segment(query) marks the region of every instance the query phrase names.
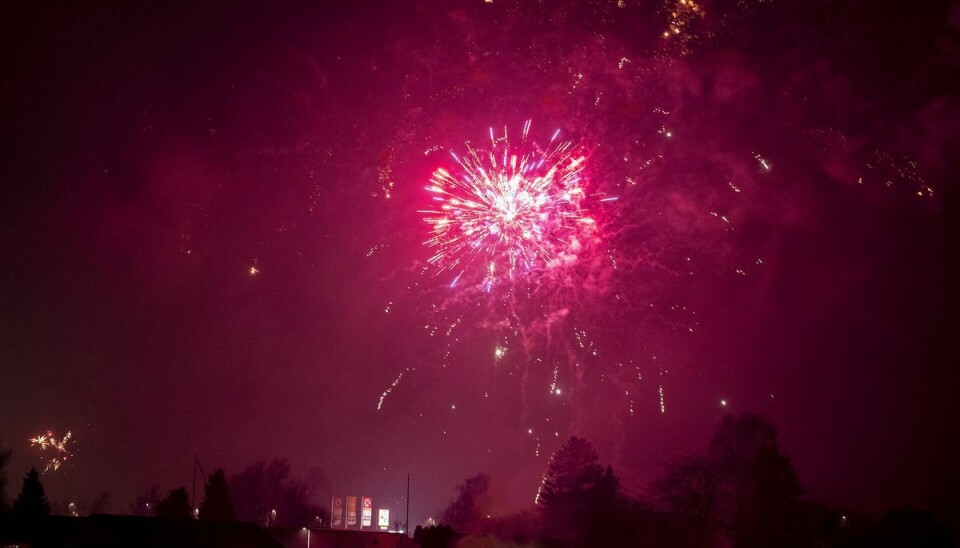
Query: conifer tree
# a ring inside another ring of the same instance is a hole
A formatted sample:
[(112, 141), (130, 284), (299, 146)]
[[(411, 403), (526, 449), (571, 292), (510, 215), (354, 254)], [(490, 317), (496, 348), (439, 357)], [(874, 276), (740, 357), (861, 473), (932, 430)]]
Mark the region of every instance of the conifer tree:
[(5, 469), (12, 453), (9, 448), (4, 448), (2, 442), (2, 437), (0, 437), (0, 512), (8, 511), (8, 507), (6, 501), (6, 490), (7, 478)]
[(229, 488), (223, 469), (216, 469), (209, 477), (204, 487), (204, 499), (199, 509), (199, 519), (210, 520), (233, 521), (235, 517), (234, 507), (230, 495)]
[(39, 474), (36, 469), (31, 469), (24, 479), (22, 489), (13, 507), (14, 513), (22, 518), (32, 518), (49, 515), (50, 511), (50, 507), (42, 484), (39, 478)]
[(157, 507), (156, 516), (162, 518), (187, 519), (191, 518), (192, 512), (188, 493), (185, 487), (181, 487), (170, 491), (167, 497), (157, 503)]

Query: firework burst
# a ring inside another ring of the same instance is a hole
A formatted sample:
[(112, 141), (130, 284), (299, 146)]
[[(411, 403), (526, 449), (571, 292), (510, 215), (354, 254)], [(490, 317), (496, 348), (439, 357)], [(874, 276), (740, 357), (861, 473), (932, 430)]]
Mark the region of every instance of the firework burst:
[(451, 152), (458, 165), (457, 174), (440, 167), (435, 171), (426, 190), (434, 194), (435, 208), (421, 211), (431, 228), (431, 236), (426, 243), (436, 251), (428, 261), (440, 271), (456, 272), (450, 285), (455, 286), (464, 275), (482, 278), (488, 291), (501, 274), (511, 279), (519, 273), (555, 268), (574, 259), (582, 241), (595, 226), (595, 220), (585, 213), (583, 180), (584, 154), (569, 141), (557, 141), (558, 129), (545, 148), (526, 145), (531, 122), (525, 122), (519, 146), (512, 149), (506, 131), (499, 139), (490, 130), (491, 150), (480, 152), (469, 146), (463, 158)]
[(72, 432), (68, 431), (64, 436), (59, 438), (51, 431), (39, 434), (28, 440), (32, 446), (40, 449), (44, 463), (44, 472), (56, 471), (73, 455), (68, 447), (72, 439)]
[[(531, 121), (527, 120), (517, 141), (511, 141), (505, 128), (499, 136), (491, 129), (487, 150), (468, 145), (464, 156), (450, 151), (456, 167), (436, 169), (426, 187), (434, 206), (419, 211), (431, 231), (424, 244), (433, 251), (420, 273), (442, 282), (438, 284), (418, 281), (409, 286), (421, 288), (413, 296), (422, 303), (426, 298), (430, 312), (422, 329), (433, 342), (417, 363), (434, 363), (442, 369), (463, 359), (462, 350), (482, 338), (495, 345), (490, 350), (494, 366), (549, 372), (549, 397), (558, 400), (565, 392), (560, 386), (561, 376), (573, 382), (571, 368), (580, 367), (586, 332), (574, 330), (572, 315), (579, 321), (607, 296), (611, 263), (607, 260), (605, 206), (619, 198), (587, 189), (585, 150), (569, 141), (558, 139), (561, 131), (555, 130), (544, 146), (530, 138)], [(378, 411), (408, 371), (402, 371), (384, 391), (377, 404)], [(396, 303), (392, 301), (383, 308), (387, 314)], [(591, 341), (588, 355), (598, 355)], [(569, 336), (576, 331), (579, 346)], [(427, 155), (439, 149), (432, 146)]]

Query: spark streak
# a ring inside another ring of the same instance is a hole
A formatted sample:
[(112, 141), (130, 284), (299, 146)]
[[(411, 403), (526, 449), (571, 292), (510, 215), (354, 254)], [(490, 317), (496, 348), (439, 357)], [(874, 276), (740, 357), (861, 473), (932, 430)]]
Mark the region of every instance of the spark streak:
[(381, 410), (385, 400), (390, 394), (395, 387), (399, 384), (402, 379), (404, 375), (410, 369), (406, 369), (397, 376), (387, 389), (385, 389), (381, 395), (376, 408), (378, 412)]

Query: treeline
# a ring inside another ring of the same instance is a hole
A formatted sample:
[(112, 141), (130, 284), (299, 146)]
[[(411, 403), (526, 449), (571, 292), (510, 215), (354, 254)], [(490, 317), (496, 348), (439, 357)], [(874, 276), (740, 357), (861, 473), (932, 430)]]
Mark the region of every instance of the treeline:
[[(327, 515), (327, 509), (314, 502), (315, 486), (306, 480), (293, 477), (289, 463), (284, 459), (274, 459), (270, 461), (258, 461), (246, 467), (240, 472), (228, 478), (222, 469), (218, 469), (208, 476), (204, 484), (202, 501), (196, 509), (197, 518), (228, 521), (245, 521), (267, 526), (300, 527), (319, 526), (322, 518)], [(136, 515), (155, 515), (159, 517), (184, 519), (193, 517), (189, 493), (184, 486), (169, 491), (166, 496), (161, 497), (158, 486), (152, 486), (131, 505), (130, 512)]]
[(788, 457), (779, 448), (777, 430), (768, 420), (753, 414), (725, 417), (705, 450), (667, 463), (658, 478), (640, 495), (625, 494), (612, 467), (602, 465), (598, 455), (588, 440), (572, 436), (553, 456), (533, 509), (504, 517), (490, 518), (490, 478), (481, 474), (466, 480), (441, 516), (438, 527), (418, 528), (414, 536), (425, 548), (492, 544), (499, 546), (616, 546), (738, 547), (742, 548), (791, 547), (954, 547), (960, 539), (960, 491), (955, 484), (936, 514), (908, 507), (892, 509), (876, 520), (806, 499), (798, 476)]
[[(129, 513), (141, 516), (154, 516), (167, 519), (192, 519), (253, 522), (264, 526), (317, 527), (329, 512), (326, 508), (314, 502), (315, 485), (306, 480), (293, 477), (289, 463), (284, 459), (255, 462), (228, 479), (223, 469), (218, 469), (204, 478), (202, 497), (198, 506), (194, 508), (191, 493), (184, 487), (171, 488), (164, 496), (158, 486), (152, 486), (130, 505)], [(7, 481), (6, 468), (12, 452), (0, 444), (0, 512), (13, 512), (19, 519), (29, 520), (53, 514), (72, 515), (110, 511), (108, 493), (96, 496), (89, 504), (65, 503), (61, 505), (50, 504), (37, 469), (31, 469), (24, 478), (21, 490), (10, 505), (7, 501), (6, 492)]]

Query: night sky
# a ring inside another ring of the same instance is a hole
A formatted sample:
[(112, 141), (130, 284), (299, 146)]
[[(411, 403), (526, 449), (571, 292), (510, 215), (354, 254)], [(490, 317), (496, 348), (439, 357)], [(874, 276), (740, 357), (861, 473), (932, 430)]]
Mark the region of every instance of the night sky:
[[(258, 459), (288, 458), (296, 474), (316, 481), (320, 504), (334, 494), (370, 495), (397, 514), (411, 473), (411, 526), (441, 511), (462, 479), (479, 472), (491, 474), (495, 513), (530, 507), (552, 452), (570, 435), (585, 436), (620, 476), (627, 492), (640, 495), (669, 459), (704, 448), (723, 414), (754, 411), (776, 424), (809, 498), (871, 511), (908, 503), (921, 505), (940, 482), (956, 474), (960, 322), (957, 196), (960, 137), (960, 3), (791, 0), (402, 1), (369, 3), (34, 3), (7, 10), (0, 21), (0, 178), (0, 435), (13, 452), (7, 496), (16, 495), (24, 471), (43, 462), (27, 439), (46, 430), (73, 433), (71, 460), (42, 477), (51, 501), (88, 500), (107, 490), (118, 513), (150, 485), (190, 487), (194, 454), (208, 472), (222, 466), (229, 476)], [(541, 266), (498, 277), (489, 292), (469, 268), (461, 284), (430, 264), (427, 183), (435, 169), (458, 170), (448, 151), (491, 148), (490, 133), (516, 135), (532, 119), (527, 148), (543, 147), (555, 132), (583, 152), (584, 209), (597, 227), (561, 276)]]

